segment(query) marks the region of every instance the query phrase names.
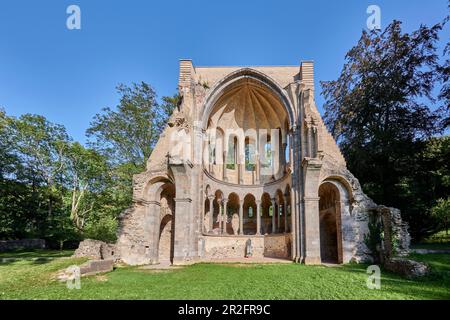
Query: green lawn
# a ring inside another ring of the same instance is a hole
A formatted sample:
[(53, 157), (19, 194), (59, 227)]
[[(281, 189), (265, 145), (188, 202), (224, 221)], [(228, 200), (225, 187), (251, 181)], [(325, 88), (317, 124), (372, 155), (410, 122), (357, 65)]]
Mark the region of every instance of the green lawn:
[(19, 250), (11, 252), (0, 252), (0, 259), (3, 258), (9, 259), (10, 258), (18, 258), (22, 259), (35, 258), (45, 258), (70, 257), (74, 252), (74, 250), (56, 250), (38, 249), (33, 250)]
[[(24, 259), (0, 264), (0, 299), (450, 299), (450, 254), (428, 254), (426, 255), (413, 255), (416, 259), (426, 262), (432, 267), (433, 273), (425, 278), (418, 280), (408, 280), (387, 272), (382, 272), (381, 290), (369, 290), (366, 286), (366, 266), (351, 264), (339, 267), (309, 266), (294, 264), (256, 265), (229, 265), (199, 264), (168, 271), (143, 270), (137, 267), (120, 267), (108, 274), (81, 278), (81, 290), (68, 290), (64, 284), (52, 279), (55, 272), (75, 263), (80, 264), (84, 259), (61, 258), (32, 260)], [(46, 252), (49, 256), (56, 253)]]
[(431, 236), (420, 243), (412, 245), (412, 248), (419, 249), (432, 249), (436, 250), (443, 249), (450, 249), (450, 231), (441, 231)]

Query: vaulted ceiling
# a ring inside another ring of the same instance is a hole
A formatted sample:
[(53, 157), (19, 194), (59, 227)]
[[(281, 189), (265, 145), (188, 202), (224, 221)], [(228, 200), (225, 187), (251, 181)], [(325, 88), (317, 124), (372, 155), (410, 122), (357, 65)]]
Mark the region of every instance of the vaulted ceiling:
[(216, 103), (210, 116), (208, 127), (211, 128), (218, 127), (224, 130), (241, 128), (245, 130), (250, 129), (267, 129), (286, 128), (287, 124), (287, 114), (282, 104), (277, 96), (268, 88), (250, 79), (243, 79), (228, 89), (219, 99)]

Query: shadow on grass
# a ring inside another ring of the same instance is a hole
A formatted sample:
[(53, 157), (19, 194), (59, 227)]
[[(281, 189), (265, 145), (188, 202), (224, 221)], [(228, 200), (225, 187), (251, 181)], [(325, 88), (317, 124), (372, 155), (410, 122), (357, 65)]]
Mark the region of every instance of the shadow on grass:
[(74, 250), (56, 250), (38, 249), (33, 250), (20, 250), (4, 252), (0, 252), (0, 258), (13, 258), (17, 259), (34, 258), (50, 258), (69, 257), (73, 254)]

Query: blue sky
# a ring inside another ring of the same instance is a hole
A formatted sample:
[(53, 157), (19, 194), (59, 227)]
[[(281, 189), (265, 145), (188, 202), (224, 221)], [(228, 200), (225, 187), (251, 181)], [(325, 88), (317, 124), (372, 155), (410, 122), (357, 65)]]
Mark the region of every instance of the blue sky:
[[(391, 0), (301, 1), (209, 1), (79, 0), (28, 0), (0, 0), (0, 106), (4, 107), (8, 114), (17, 116), (24, 113), (42, 114), (51, 121), (65, 125), (70, 135), (81, 142), (85, 142), (85, 132), (93, 116), (106, 106), (114, 107), (119, 100), (114, 88), (118, 83), (149, 82), (160, 96), (175, 94), (178, 78), (179, 58), (192, 58), (195, 65), (297, 65), (302, 60), (314, 60), (316, 70), (317, 102), (320, 109), (323, 104), (318, 81), (336, 79), (343, 65), (345, 53), (356, 43), (366, 25), (368, 4), (376, 4), (381, 8), (382, 28), (394, 19), (402, 20), (405, 31), (415, 30), (421, 23), (430, 25), (440, 21), (447, 13), (447, 0)], [(66, 25), (66, 8), (73, 3), (81, 7), (82, 30), (67, 30)], [(448, 29), (441, 35), (442, 45), (450, 36)]]

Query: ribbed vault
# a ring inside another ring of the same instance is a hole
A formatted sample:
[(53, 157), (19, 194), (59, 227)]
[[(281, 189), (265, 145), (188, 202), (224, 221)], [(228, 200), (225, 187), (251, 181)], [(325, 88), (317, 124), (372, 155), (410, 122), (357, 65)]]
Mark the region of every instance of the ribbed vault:
[(286, 128), (288, 117), (283, 105), (278, 98), (270, 89), (251, 79), (243, 79), (229, 87), (216, 103), (211, 114), (208, 127), (210, 128), (235, 129), (241, 128), (245, 130), (250, 129), (265, 129)]

